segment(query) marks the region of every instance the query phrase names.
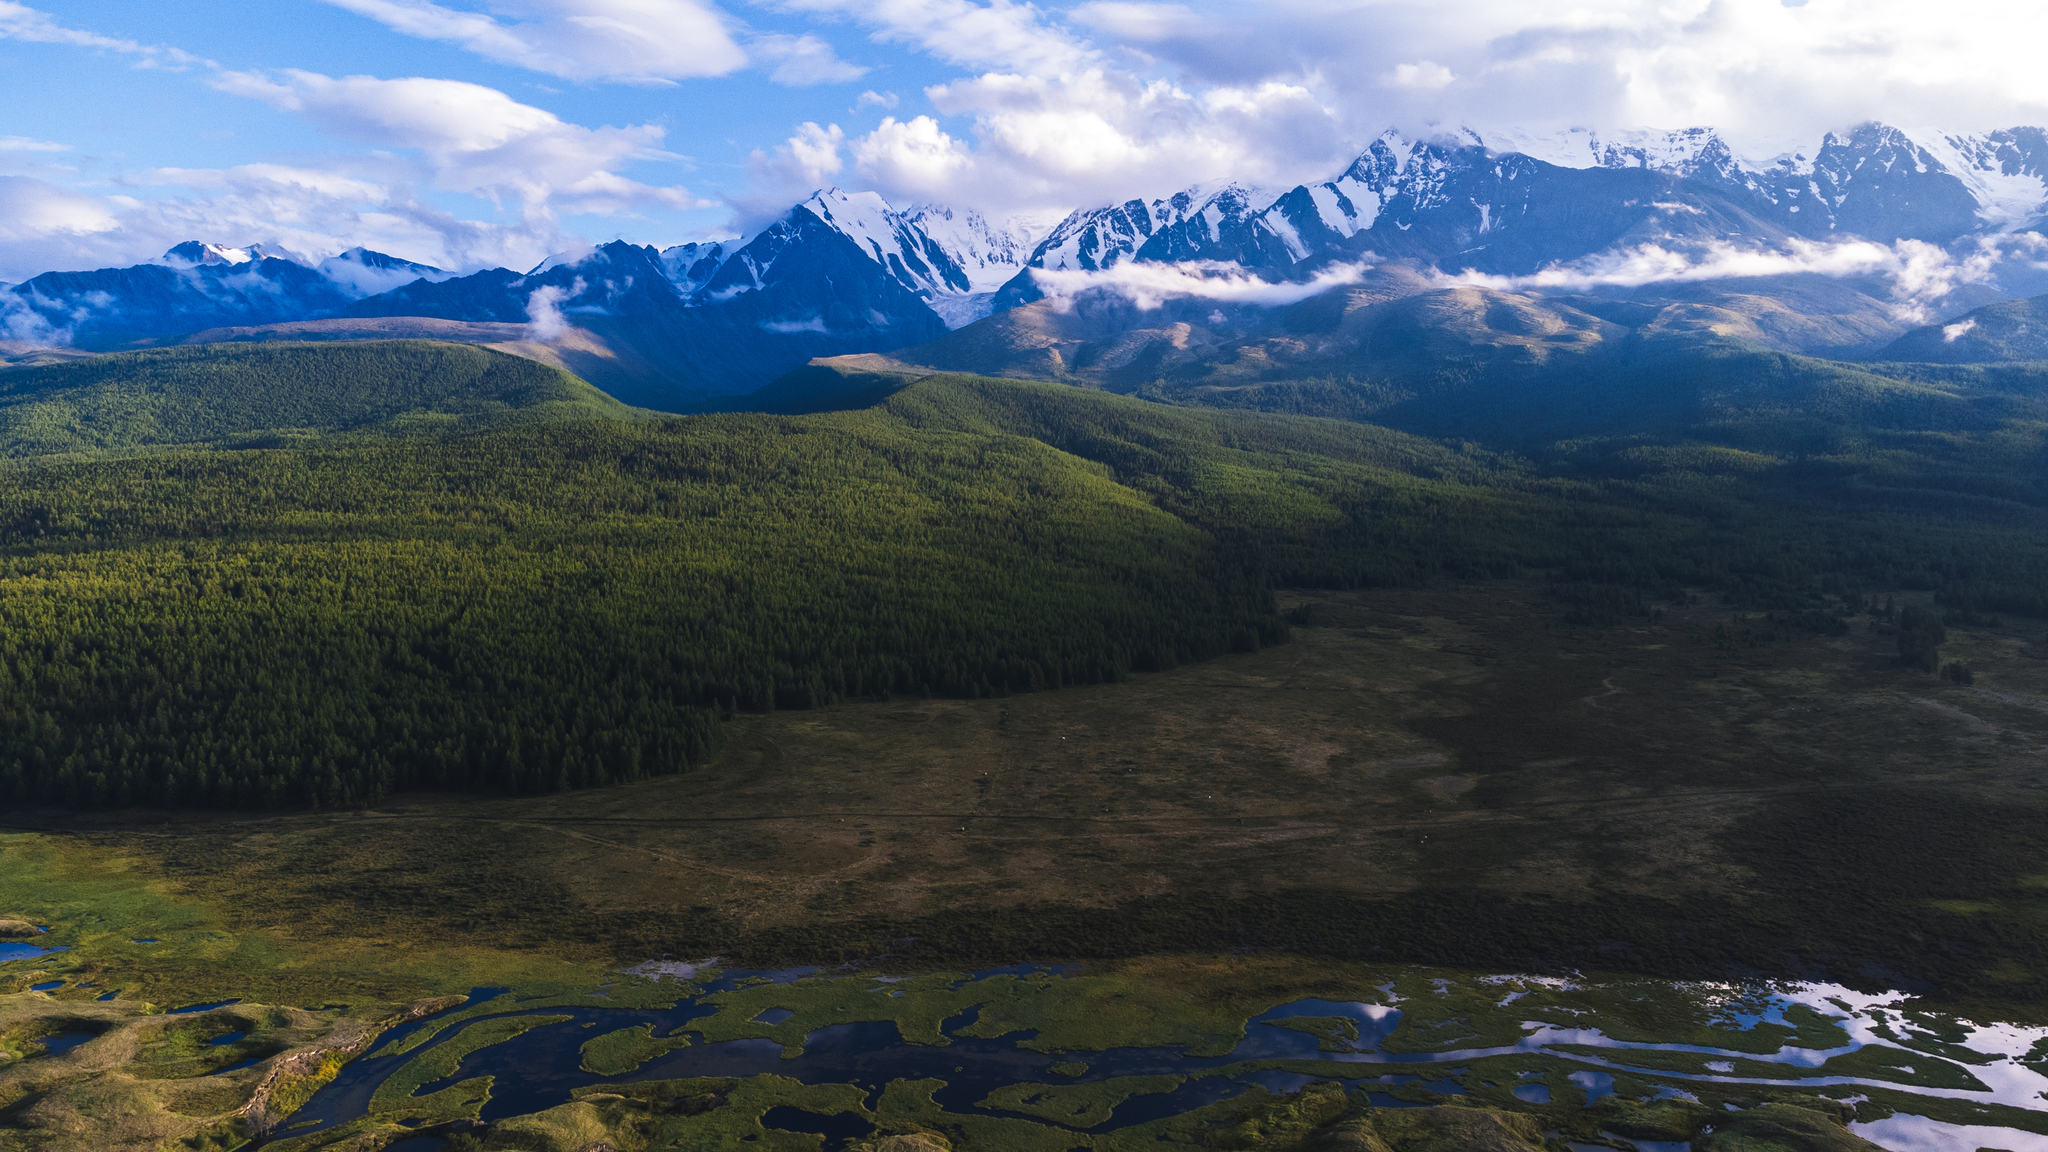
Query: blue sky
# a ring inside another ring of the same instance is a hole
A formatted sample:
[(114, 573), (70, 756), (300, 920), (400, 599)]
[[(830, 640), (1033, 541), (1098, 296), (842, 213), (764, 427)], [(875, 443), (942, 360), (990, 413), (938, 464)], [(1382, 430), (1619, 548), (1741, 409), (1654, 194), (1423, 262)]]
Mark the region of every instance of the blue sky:
[(47, 269), (136, 262), (182, 239), (274, 242), (318, 258), (356, 243), (447, 266), (524, 265), (569, 245), (618, 237), (660, 245), (750, 229), (820, 185), (876, 189), (899, 205), (936, 200), (1038, 224), (1068, 209), (1227, 177), (1277, 187), (1330, 174), (1389, 126), (1416, 133), (1470, 124), (1495, 139), (1562, 128), (1720, 127), (1747, 153), (1762, 159), (1863, 119), (1973, 131), (2048, 120), (2048, 82), (2032, 58), (2045, 27), (2030, 5), (1817, 0), (1793, 9), (1776, 0), (1590, 0), (1569, 6), (1488, 0), (1277, 0), (1265, 4), (1094, 2), (1038, 5), (978, 0), (173, 0), (155, 5), (0, 1), (0, 281)]

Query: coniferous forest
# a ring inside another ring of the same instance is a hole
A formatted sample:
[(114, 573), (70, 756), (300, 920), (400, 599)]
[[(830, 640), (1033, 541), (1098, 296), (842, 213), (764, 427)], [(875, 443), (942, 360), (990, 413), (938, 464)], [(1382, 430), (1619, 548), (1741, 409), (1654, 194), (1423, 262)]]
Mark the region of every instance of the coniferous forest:
[[(1106, 681), (1287, 640), (1275, 588), (1407, 587), (1502, 576), (1540, 576), (1580, 620), (1619, 621), (1703, 589), (1770, 614), (1771, 628), (1825, 632), (1876, 589), (1926, 589), (1951, 611), (2041, 613), (2048, 602), (2048, 535), (2032, 489), (1996, 497), (1955, 492), (1947, 455), (2040, 453), (2041, 427), (2025, 409), (1983, 430), (1916, 429), (1851, 408), (1835, 413), (1832, 454), (1766, 453), (1695, 428), (1515, 453), (1333, 419), (1163, 404), (1053, 385), (942, 375), (907, 384), (875, 408), (801, 416), (605, 413), (567, 376), (491, 352), (421, 344), (326, 346), (290, 374), (272, 372), (283, 348), (137, 354), (144, 375), (206, 399), (170, 447), (147, 452), (46, 455), (54, 406), (101, 386), (127, 356), (13, 375), (11, 394), (41, 432), (15, 439), (0, 498), (0, 802), (84, 806), (351, 807), (415, 789), (546, 793), (683, 771), (719, 745), (723, 717), (896, 695), (987, 696)], [(332, 430), (279, 441), (238, 410), (257, 382), (326, 399), (297, 423)], [(409, 436), (391, 432), (406, 406), (449, 408), (450, 399), (502, 414), (484, 425), (417, 420)], [(420, 398), (415, 380), (447, 377), (450, 357), (472, 383)], [(531, 411), (573, 399), (573, 420)], [(323, 372), (359, 381), (341, 399)]]

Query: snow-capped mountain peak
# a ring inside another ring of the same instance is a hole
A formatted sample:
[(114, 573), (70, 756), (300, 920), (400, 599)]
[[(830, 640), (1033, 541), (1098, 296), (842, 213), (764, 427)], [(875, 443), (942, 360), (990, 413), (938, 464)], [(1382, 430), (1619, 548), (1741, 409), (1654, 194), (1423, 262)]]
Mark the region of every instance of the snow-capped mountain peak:
[(1484, 142), (1495, 151), (1515, 151), (1564, 168), (1639, 168), (1687, 177), (1703, 174), (1725, 176), (1757, 166), (1745, 163), (1717, 131), (1707, 126), (1668, 130), (1642, 128), (1613, 130), (1574, 127), (1550, 132), (1508, 130), (1486, 133)]
[(1977, 215), (1996, 232), (2012, 232), (2039, 221), (2048, 207), (2048, 133), (2039, 128), (2023, 127), (1980, 135), (1921, 130), (1909, 134), (1950, 173), (1962, 182), (1979, 205)]
[(816, 192), (800, 205), (833, 229), (846, 236), (906, 287), (928, 298), (974, 292), (974, 285), (953, 254), (904, 214), (896, 212), (877, 192), (848, 193), (836, 187)]
[(669, 247), (660, 252), (660, 264), (671, 282), (686, 298), (710, 280), (728, 256), (745, 245), (746, 239), (728, 241), (693, 242)]
[(271, 258), (282, 259), (301, 264), (308, 263), (304, 259), (279, 247), (260, 244), (250, 244), (239, 248), (201, 241), (186, 241), (167, 250), (160, 262), (176, 267), (240, 265)]

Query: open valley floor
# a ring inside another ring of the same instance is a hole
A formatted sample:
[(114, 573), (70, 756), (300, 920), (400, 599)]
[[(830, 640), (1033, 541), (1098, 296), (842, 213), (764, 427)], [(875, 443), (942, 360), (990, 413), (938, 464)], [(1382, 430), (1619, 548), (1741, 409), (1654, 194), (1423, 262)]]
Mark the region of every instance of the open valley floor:
[[(234, 1144), (278, 1109), (277, 1071), (291, 1064), (309, 1100), (328, 1078), (374, 1075), (349, 1115), (325, 1105), (318, 1131), (275, 1129), (293, 1147), (374, 1147), (410, 1126), (438, 1132), (483, 1115), (488, 1148), (811, 1147), (1111, 1148), (1330, 1146), (1362, 1101), (1392, 1149), (1437, 1147), (1436, 1118), (1404, 1131), (1382, 1114), (1409, 1103), (1472, 1110), (1515, 1148), (1562, 1128), (1591, 1140), (1699, 1137), (1692, 1099), (1838, 1110), (1956, 1125), (2034, 1125), (1990, 1084), (1917, 1105), (1850, 1078), (1758, 1087), (1768, 1068), (1701, 1090), (1706, 1058), (1781, 1051), (1779, 1039), (1687, 1036), (1713, 996), (1790, 996), (1741, 1027), (1880, 1028), (1861, 1041), (1784, 1039), (1812, 1061), (1897, 1062), (1878, 1005), (1911, 1013), (1956, 1070), (2031, 1057), (1968, 1048), (1973, 1019), (2037, 1034), (2048, 961), (2048, 856), (2037, 767), (2048, 739), (2048, 644), (2034, 621), (1951, 627), (1945, 651), (1974, 670), (1968, 685), (1902, 669), (1877, 596), (1837, 636), (1792, 630), (1699, 593), (1598, 619), (1537, 580), (1422, 589), (1282, 592), (1288, 642), (1113, 683), (982, 699), (876, 698), (734, 717), (719, 753), (688, 774), (524, 800), (406, 795), (373, 810), (259, 815), (125, 812), (18, 817), (0, 842), (0, 913), (50, 928), (0, 964), (0, 1025), (18, 1062), (0, 1065), (0, 1110), (33, 1141), (68, 1130), (139, 1148), (171, 1132)], [(767, 1038), (796, 1051), (849, 1010), (896, 1029), (816, 1041), (874, 1051), (856, 1061), (705, 1065), (711, 1045)], [(517, 1027), (442, 1044), (444, 1069), (360, 1056), (382, 1031), (503, 1018)], [(1332, 1051), (1455, 1054), (1453, 1081), (1363, 1083)], [(975, 1103), (932, 1084), (919, 1046), (975, 1037)], [(1102, 1067), (1055, 1091), (1002, 1051)], [(1187, 1108), (1098, 1129), (1120, 1101), (1163, 1092)], [(1595, 1050), (1618, 1037), (1707, 1055), (1620, 1063)], [(1231, 1040), (1262, 1015), (1311, 1038), (1306, 1050)], [(582, 1065), (588, 1085), (640, 1068), (635, 1090), (574, 1087), (538, 1070), (551, 1059)], [(217, 1004), (185, 1040), (136, 1008)], [(111, 1128), (89, 1123), (66, 1092), (129, 1098)], [(475, 1069), (502, 1051), (497, 1095), (544, 1119), (515, 1122)], [(1580, 1012), (1586, 1048), (1527, 1029)], [(858, 1064), (880, 1096), (819, 1097)], [(608, 1043), (537, 1048), (558, 1019)], [(1391, 1038), (1358, 1033), (1417, 996)], [(1539, 1094), (1498, 1087), (1525, 1074), (1558, 1082)], [(910, 978), (915, 1013), (875, 978)], [(698, 1019), (719, 998), (742, 997), (748, 1011)], [(97, 1041), (36, 1056), (52, 1035)], [(239, 1086), (231, 1055), (267, 1078)], [(1268, 1093), (1316, 1082), (1336, 1096)]]

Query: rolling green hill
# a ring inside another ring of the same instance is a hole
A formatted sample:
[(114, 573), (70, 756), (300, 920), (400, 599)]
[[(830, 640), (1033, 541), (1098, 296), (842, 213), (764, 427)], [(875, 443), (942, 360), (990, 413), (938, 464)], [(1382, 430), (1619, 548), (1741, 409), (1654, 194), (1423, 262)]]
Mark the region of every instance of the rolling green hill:
[(476, 347), (428, 341), (406, 340), (347, 343), (223, 344), (122, 353), (0, 373), (0, 457), (137, 450), (199, 444), (234, 446), (278, 445), (334, 433), (462, 430), (550, 420), (630, 417), (635, 411), (569, 374), (536, 362)]
[[(1035, 304), (968, 326), (928, 345), (891, 354), (901, 364), (979, 370), (1138, 395), (1169, 404), (1313, 415), (1366, 422), (1433, 438), (1468, 441), (1543, 458), (1567, 457), (1576, 470), (1593, 456), (1706, 446), (1873, 465), (1905, 454), (1922, 470), (1948, 470), (1950, 486), (2040, 499), (2039, 432), (2048, 422), (2048, 373), (2022, 365), (1978, 367), (1834, 361), (1771, 347), (1770, 333), (1719, 305), (1542, 297), (1467, 286), (1430, 289), (1411, 284), (1333, 290), (1271, 316), (1222, 318), (1209, 328), (1173, 313), (1101, 316)], [(2013, 300), (1978, 310), (1981, 321), (1955, 347), (1998, 331), (2012, 333), (2039, 303)], [(801, 387), (822, 401), (836, 392), (820, 379), (778, 381), (777, 404)]]
[[(721, 714), (904, 693), (979, 696), (1095, 682), (1281, 641), (1274, 587), (1418, 586), (1450, 579), (1543, 575), (1590, 619), (1621, 619), (1693, 587), (1808, 623), (1855, 602), (1862, 587), (1932, 589), (1960, 608), (2048, 612), (2048, 528), (2033, 481), (2014, 473), (2007, 492), (1973, 491), (1946, 463), (1972, 452), (2041, 453), (2038, 423), (1957, 432), (1955, 381), (1900, 386), (1911, 402), (1865, 402), (1849, 381), (1844, 410), (1897, 426), (1825, 454), (1627, 440), (1533, 460), (1353, 422), (1164, 405), (1059, 385), (935, 374), (860, 412), (534, 423), (461, 436), (348, 438), (264, 451), (191, 450), (17, 464), (0, 505), (0, 801), (252, 805), (367, 803), (406, 787), (549, 791), (682, 770), (718, 743)], [(474, 350), (394, 344), (390, 354), (484, 365), (479, 382), (510, 360)], [(543, 399), (513, 413), (564, 403), (565, 379), (522, 366)], [(302, 399), (310, 420), (340, 410)]]

